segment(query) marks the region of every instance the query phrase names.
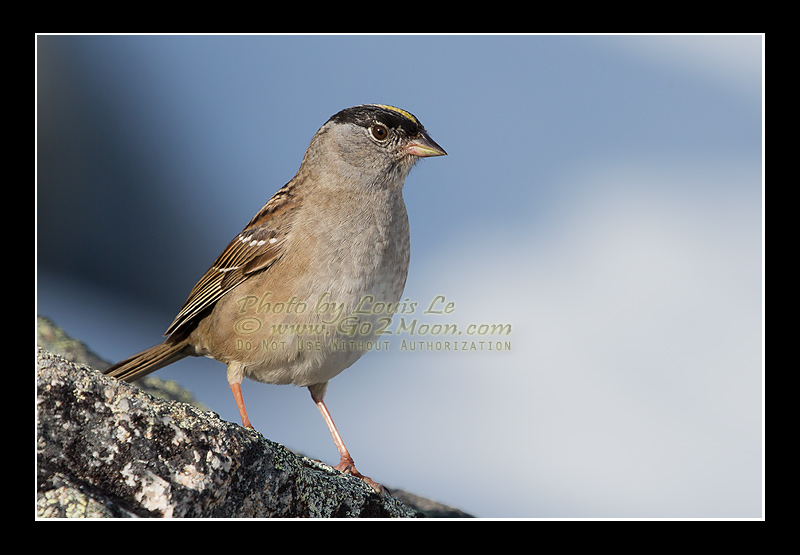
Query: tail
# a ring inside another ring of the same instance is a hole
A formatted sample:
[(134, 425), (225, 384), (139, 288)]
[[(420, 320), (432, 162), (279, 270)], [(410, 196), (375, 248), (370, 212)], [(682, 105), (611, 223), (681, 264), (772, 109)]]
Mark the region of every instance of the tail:
[(186, 351), (187, 345), (185, 341), (172, 342), (168, 341), (152, 347), (128, 358), (106, 369), (103, 373), (128, 382), (134, 381), (140, 378), (189, 355)]

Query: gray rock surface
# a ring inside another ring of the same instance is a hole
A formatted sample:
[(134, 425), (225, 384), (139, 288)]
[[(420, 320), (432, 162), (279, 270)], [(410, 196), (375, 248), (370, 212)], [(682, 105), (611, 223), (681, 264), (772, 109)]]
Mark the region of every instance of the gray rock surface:
[[(135, 385), (104, 376), (99, 371), (76, 361), (87, 360), (101, 368), (105, 363), (78, 342), (64, 340), (65, 335), (56, 342), (70, 347), (64, 351), (73, 361), (38, 347), (36, 358), (37, 392), (37, 517), (193, 517), (197, 518), (298, 517), (330, 517), (405, 518), (427, 516), (466, 518), (466, 513), (399, 490), (395, 495), (379, 495), (360, 480), (295, 453), (254, 431), (224, 420), (200, 406), (187, 401), (187, 393), (178, 392), (179, 401), (169, 399), (174, 386), (154, 383), (157, 397)], [(58, 329), (49, 322), (40, 320), (39, 345), (62, 349), (42, 337), (42, 330)], [(43, 335), (55, 336), (50, 330)]]

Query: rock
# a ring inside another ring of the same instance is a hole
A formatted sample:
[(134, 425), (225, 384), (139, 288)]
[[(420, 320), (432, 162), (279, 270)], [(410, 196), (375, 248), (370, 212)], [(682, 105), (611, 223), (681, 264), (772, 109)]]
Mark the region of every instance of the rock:
[[(53, 321), (43, 316), (37, 316), (37, 345), (50, 352), (57, 354), (72, 362), (84, 364), (100, 371), (112, 365), (96, 354), (85, 344), (67, 334)], [(194, 396), (173, 380), (164, 380), (155, 376), (147, 376), (134, 383), (140, 388), (157, 397), (192, 404), (203, 410), (209, 410), (196, 400)]]
[(297, 517), (359, 517), (376, 518), (438, 516), (468, 517), (467, 513), (406, 493), (379, 495), (360, 480), (296, 453), (252, 430), (227, 421), (197, 405), (153, 396), (139, 387), (104, 375), (78, 360), (87, 360), (103, 368), (105, 363), (83, 345), (59, 336), (51, 322), (39, 322), (74, 361), (37, 347), (37, 517), (192, 517), (196, 518)]
[(392, 496), (377, 494), (362, 481), (295, 454), (279, 444), (267, 440), (259, 432), (222, 420), (219, 416), (184, 403), (162, 401), (133, 386), (39, 349), (37, 353), (38, 514), (44, 517), (86, 516), (109, 517), (415, 517), (417, 513)]
[(403, 490), (392, 488), (392, 494), (405, 504), (413, 508), (428, 518), (473, 518), (473, 516), (461, 510), (417, 495)]
[(111, 365), (92, 351), (82, 342), (70, 336), (54, 322), (45, 316), (37, 315), (37, 345), (48, 351), (58, 354), (69, 361), (84, 364), (102, 371)]

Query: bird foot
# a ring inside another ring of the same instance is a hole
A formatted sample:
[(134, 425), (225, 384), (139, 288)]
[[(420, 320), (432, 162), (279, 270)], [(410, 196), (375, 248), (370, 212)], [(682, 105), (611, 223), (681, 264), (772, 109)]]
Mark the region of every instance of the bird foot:
[(381, 494), (388, 493), (387, 489), (370, 478), (361, 474), (355, 467), (353, 460), (343, 458), (339, 464), (333, 467), (343, 473), (348, 474), (360, 479), (372, 488), (377, 493)]

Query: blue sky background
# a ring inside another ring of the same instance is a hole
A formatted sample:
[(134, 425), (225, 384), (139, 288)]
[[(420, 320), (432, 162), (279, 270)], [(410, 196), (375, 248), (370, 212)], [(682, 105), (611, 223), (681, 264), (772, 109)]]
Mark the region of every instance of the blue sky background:
[[(108, 360), (120, 359), (157, 342), (196, 281), (222, 249), (274, 192), (295, 174), (311, 136), (335, 111), (361, 103), (389, 103), (413, 112), (450, 155), (418, 163), (404, 187), (412, 234), (412, 263), (405, 297), (419, 303), (418, 322), (512, 324), (511, 335), (469, 338), (478, 341), (511, 341), (511, 351), (401, 351), (401, 339), (445, 341), (444, 337), (391, 337), (389, 351), (370, 353), (330, 383), (326, 401), (360, 470), (380, 482), (436, 499), (483, 517), (762, 517), (763, 483), (763, 36), (405, 36), (38, 36), (37, 49), (36, 312), (52, 318)], [(330, 463), (339, 460), (330, 436), (306, 389), (246, 382), (243, 391), (253, 425), (269, 438)], [(176, 379), (225, 420), (240, 420), (220, 362), (190, 358), (158, 372), (164, 378)], [(439, 294), (456, 303), (448, 316), (422, 315), (422, 308)]]

